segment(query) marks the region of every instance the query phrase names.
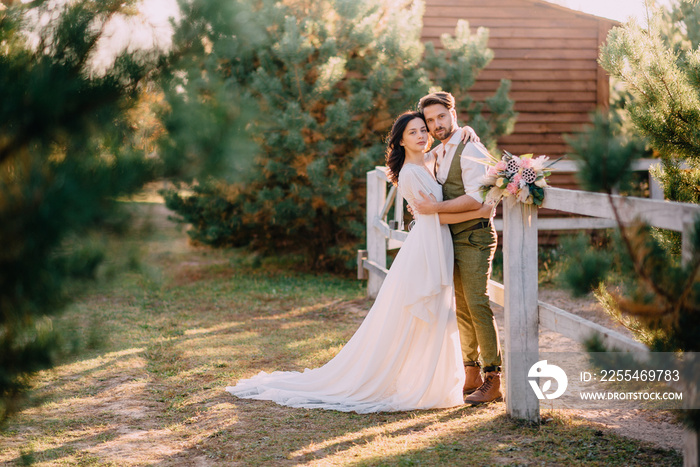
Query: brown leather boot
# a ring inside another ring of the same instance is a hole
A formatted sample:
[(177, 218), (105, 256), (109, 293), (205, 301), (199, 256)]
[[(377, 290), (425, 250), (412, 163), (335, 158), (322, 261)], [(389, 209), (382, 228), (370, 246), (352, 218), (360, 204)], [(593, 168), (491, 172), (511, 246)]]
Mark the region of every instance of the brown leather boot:
[(485, 374), (484, 383), (475, 391), (470, 395), (465, 398), (465, 403), (472, 405), (478, 405), (490, 402), (503, 400), (501, 391), (500, 390), (501, 383), (500, 372), (489, 372)]
[(479, 366), (473, 365), (465, 365), (465, 382), (463, 388), (463, 394), (466, 395), (472, 394), (475, 391), (483, 384), (483, 380), (481, 374), (481, 370)]

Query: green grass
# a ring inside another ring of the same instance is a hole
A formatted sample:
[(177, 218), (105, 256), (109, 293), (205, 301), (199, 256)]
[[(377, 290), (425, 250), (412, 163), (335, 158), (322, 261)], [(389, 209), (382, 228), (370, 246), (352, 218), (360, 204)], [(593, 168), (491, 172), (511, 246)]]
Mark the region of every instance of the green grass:
[(261, 259), (239, 250), (214, 250), (188, 245), (184, 234), (166, 220), (162, 205), (133, 205), (138, 228), (126, 238), (110, 240), (109, 262), (100, 269), (101, 282), (77, 292), (76, 301), (53, 325), (82, 343), (79, 352), (63, 359), (55, 369), (37, 375), (33, 398), (0, 435), (0, 463), (11, 465), (400, 465), (681, 465), (681, 455), (616, 435), (589, 422), (552, 412), (540, 426), (529, 426), (507, 418), (503, 403), (484, 407), (364, 415), (282, 407), (269, 402), (237, 399), (225, 392), (224, 387), (260, 371), (293, 370), (319, 366), (332, 357), (354, 332), (371, 303), (364, 298), (364, 284), (356, 280), (297, 272), (289, 265)]

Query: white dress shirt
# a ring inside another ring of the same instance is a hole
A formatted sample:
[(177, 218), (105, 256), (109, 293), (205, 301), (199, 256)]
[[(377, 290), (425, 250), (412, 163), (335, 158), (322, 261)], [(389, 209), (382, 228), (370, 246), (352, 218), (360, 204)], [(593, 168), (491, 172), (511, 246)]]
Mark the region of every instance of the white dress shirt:
[[(482, 180), (486, 173), (486, 166), (470, 158), (482, 159), (486, 160), (488, 156), (488, 150), (480, 143), (468, 142), (460, 155), (460, 162), (463, 186), (464, 184), (465, 194), (469, 195), (480, 204), (483, 200), (479, 192), (479, 188), (482, 184)], [(425, 158), (427, 167), (435, 174), (434, 167), (437, 161), (437, 168), (436, 179), (441, 185), (445, 183), (453, 160), (456, 149), (460, 142), (462, 137), (463, 129), (458, 129), (446, 143), (442, 143), (427, 153)]]

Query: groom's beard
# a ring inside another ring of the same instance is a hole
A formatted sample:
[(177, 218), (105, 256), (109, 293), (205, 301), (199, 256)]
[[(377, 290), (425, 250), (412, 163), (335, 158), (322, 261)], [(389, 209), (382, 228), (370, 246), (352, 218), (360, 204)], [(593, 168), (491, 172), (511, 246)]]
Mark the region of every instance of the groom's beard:
[(434, 130), (434, 137), (442, 142), (448, 139), (454, 134), (454, 130), (451, 131), (444, 127), (439, 127)]

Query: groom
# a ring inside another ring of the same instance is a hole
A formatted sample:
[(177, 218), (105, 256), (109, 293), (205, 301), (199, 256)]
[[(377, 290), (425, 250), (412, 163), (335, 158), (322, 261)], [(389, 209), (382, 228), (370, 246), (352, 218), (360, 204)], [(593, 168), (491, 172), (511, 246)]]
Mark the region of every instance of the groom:
[[(483, 218), (450, 225), (455, 253), (454, 275), (456, 310), (466, 378), (463, 392), (468, 395), (464, 402), (474, 405), (501, 400), (501, 353), (497, 327), (487, 293), (487, 286), (497, 242), (497, 238), (491, 220)], [(419, 109), (424, 115), (430, 134), (442, 143), (430, 152), (435, 162), (434, 171), (437, 180), (443, 187), (443, 202), (438, 202), (422, 194), (423, 200), (417, 200), (414, 207), (419, 213), (428, 214), (439, 212), (458, 212), (474, 210), (483, 206), (478, 191), (482, 177), (485, 173), (485, 166), (474, 161), (469, 157), (484, 157), (487, 152), (484, 146), (477, 142), (461, 143), (462, 130), (458, 127), (454, 96), (446, 92), (437, 92), (424, 96), (419, 102)], [(480, 372), (482, 363), (484, 376)]]

